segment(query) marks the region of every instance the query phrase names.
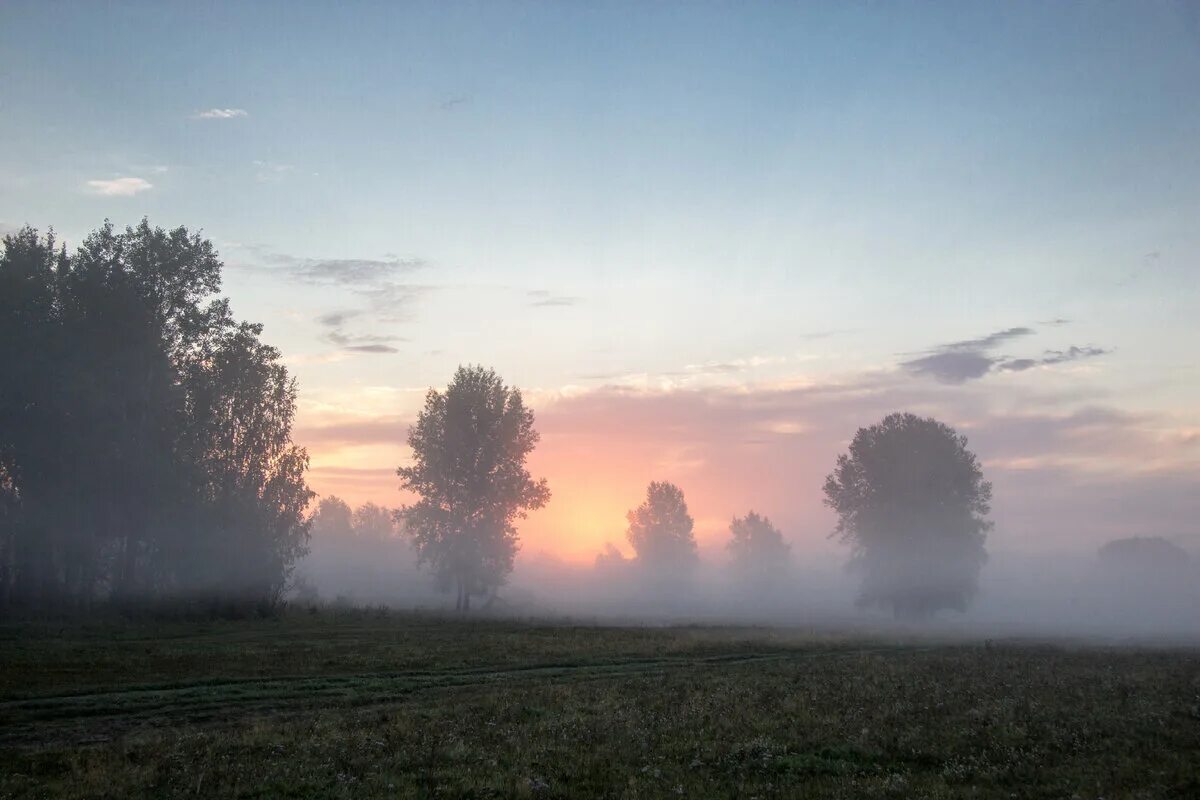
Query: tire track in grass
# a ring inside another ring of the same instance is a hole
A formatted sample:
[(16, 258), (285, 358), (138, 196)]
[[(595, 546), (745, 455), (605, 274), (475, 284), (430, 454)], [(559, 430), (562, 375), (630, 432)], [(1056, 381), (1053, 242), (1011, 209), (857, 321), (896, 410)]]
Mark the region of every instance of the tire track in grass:
[[(728, 653), (704, 656), (648, 657), (579, 663), (556, 663), (441, 670), (427, 670), (323, 676), (286, 676), (244, 679), (218, 679), (193, 683), (135, 687), (75, 694), (62, 694), (0, 702), (0, 746), (36, 745), (44, 739), (104, 739), (136, 727), (166, 727), (284, 711), (301, 711), (319, 708), (350, 708), (391, 703), (421, 691), (495, 685), (525, 685), (545, 682), (591, 680), (660, 673), (689, 668), (711, 668), (820, 658), (923, 652), (931, 647), (891, 646)], [(106, 733), (98, 737), (90, 728), (102, 728)]]

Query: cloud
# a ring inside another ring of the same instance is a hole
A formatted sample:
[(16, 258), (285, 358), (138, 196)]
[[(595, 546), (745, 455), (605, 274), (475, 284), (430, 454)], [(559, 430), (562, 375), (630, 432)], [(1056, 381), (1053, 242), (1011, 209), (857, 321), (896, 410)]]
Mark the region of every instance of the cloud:
[(141, 178), (135, 177), (119, 177), (114, 179), (104, 180), (87, 180), (86, 185), (89, 192), (104, 196), (132, 196), (153, 188), (153, 184)]
[(534, 307), (555, 307), (572, 306), (580, 302), (580, 297), (554, 294), (546, 290), (531, 290), (527, 294), (530, 301), (530, 305)]
[(355, 317), (360, 316), (362, 312), (357, 310), (331, 312), (318, 316), (316, 321), (323, 326), (338, 328), (343, 326), (346, 322)]
[(447, 98), (438, 103), (438, 109), (442, 111), (452, 111), (471, 102), (471, 98), (466, 95), (455, 95)]
[(248, 112), (240, 108), (213, 108), (196, 112), (193, 116), (194, 119), (230, 119), (248, 116)]
[[(574, 550), (598, 549), (624, 529), (623, 512), (638, 502), (649, 479), (675, 480), (685, 490), (702, 543), (723, 542), (728, 518), (752, 507), (772, 517), (791, 539), (814, 551), (835, 547), (826, 538), (835, 521), (821, 501), (821, 484), (858, 428), (875, 423), (890, 412), (907, 410), (941, 419), (967, 435), (995, 489), (993, 517), (998, 524), (988, 543), (989, 550), (1032, 550), (1076, 547), (1088, 551), (1116, 536), (1191, 529), (1200, 508), (1200, 436), (1171, 418), (1122, 410), (1014, 384), (1000, 396), (988, 387), (970, 384), (952, 389), (883, 372), (857, 375), (843, 382), (795, 386), (650, 390), (603, 388), (560, 396), (531, 397), (542, 442), (530, 457), (533, 474), (549, 478), (556, 499), (522, 526), (522, 537), (534, 547), (562, 542)], [(373, 445), (403, 443), (411, 414), (329, 416), (298, 426), (295, 440), (326, 456), (346, 452), (345, 465), (359, 465), (352, 456)], [(359, 491), (381, 498), (395, 495), (394, 475), (380, 472), (377, 482), (359, 483)]]
[(1073, 346), (1066, 351), (1058, 350), (1047, 350), (1041, 358), (1023, 358), (1006, 360), (997, 363), (997, 369), (1008, 371), (1024, 371), (1039, 366), (1055, 365), (1108, 354), (1110, 350), (1092, 346), (1081, 347)]
[(409, 273), (427, 266), (425, 260), (414, 258), (404, 259), (395, 257), (382, 259), (319, 259), (303, 258), (282, 254), (269, 254), (266, 261), (288, 272), (296, 279), (312, 284), (349, 286), (363, 288), (380, 288), (386, 285), (388, 280), (402, 274)]
[(962, 383), (968, 380), (981, 378), (991, 370), (995, 360), (981, 351), (969, 351), (961, 352), (953, 351), (939, 352), (904, 362), (900, 365), (915, 375), (932, 377), (946, 383)]
[(1108, 354), (1110, 350), (1092, 346), (1080, 347), (1072, 346), (1066, 351), (1048, 350), (1045, 357), (1041, 359), (1041, 364), (1056, 364)]
[(273, 182), (281, 180), (284, 176), (291, 172), (295, 169), (294, 165), (261, 160), (255, 160), (251, 163), (257, 168), (256, 179), (260, 182)]
[[(933, 378), (943, 383), (958, 384), (983, 377), (993, 371), (1021, 372), (1040, 366), (1054, 365), (1107, 354), (1109, 350), (1089, 345), (1085, 347), (1072, 346), (1066, 350), (1047, 350), (1038, 358), (995, 355), (991, 352), (1004, 343), (1034, 335), (1035, 331), (1027, 327), (1011, 327), (979, 338), (959, 341), (939, 346), (919, 357), (902, 362), (900, 366), (911, 374)], [(1053, 326), (1065, 325), (1068, 320), (1056, 319), (1045, 324)]]
[(346, 353), (383, 354), (400, 352), (392, 343), (407, 341), (401, 337), (364, 334), (349, 334), (344, 329), (345, 324), (352, 319), (361, 316), (362, 312), (357, 310), (331, 312), (318, 316), (316, 320), (322, 327), (329, 328), (323, 338)]

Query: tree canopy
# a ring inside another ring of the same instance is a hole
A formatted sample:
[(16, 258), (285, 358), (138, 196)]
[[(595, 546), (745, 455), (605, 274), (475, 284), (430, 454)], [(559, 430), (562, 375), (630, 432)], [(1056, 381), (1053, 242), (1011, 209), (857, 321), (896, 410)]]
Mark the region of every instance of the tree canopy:
[(727, 545), (731, 558), (733, 572), (736, 578), (749, 582), (771, 582), (779, 579), (785, 571), (791, 556), (791, 548), (785, 541), (781, 532), (765, 517), (751, 510), (742, 518), (735, 517), (730, 524), (731, 537)]
[(655, 481), (649, 484), (645, 501), (627, 514), (628, 525), (627, 538), (637, 555), (636, 559), (641, 565), (654, 569), (691, 569), (698, 560), (697, 547), (693, 532), (694, 522), (689, 512), (682, 490), (671, 482)]
[(304, 479), (308, 455), (290, 442), (296, 390), (276, 350), (260, 342), (261, 326), (236, 321), (219, 292), (221, 264), (211, 243), (182, 227), (167, 232), (144, 221), (120, 232), (108, 223), (87, 237), (71, 257), (54, 239), (28, 227), (4, 239), (0, 265), (0, 470), (3, 513), (0, 517), (0, 602), (39, 604), (56, 601), (86, 602), (94, 597), (210, 593), (269, 600), (278, 596), (308, 534), (303, 512), (311, 497)]
[(841, 455), (824, 485), (825, 503), (839, 515), (835, 535), (853, 546), (853, 564), (862, 571), (861, 605), (889, 607), (897, 616), (925, 617), (943, 608), (963, 610), (975, 593), (980, 569), (986, 559), (985, 538), (992, 525), (985, 517), (990, 512), (991, 484), (985, 481), (977, 458), (967, 447), (967, 439), (939, 421), (898, 412), (869, 427), (858, 430), (846, 454)]
[(446, 391), (429, 390), (416, 424), (409, 430), (408, 443), (414, 452), (412, 465), (398, 468), (402, 488), (416, 493), (418, 501), (403, 508), (399, 515), (415, 545), (421, 563), (431, 568), (441, 588), (457, 590), (457, 608), (469, 608), (471, 596), (494, 593), (511, 572), (519, 541), (515, 522), (548, 502), (551, 494), (545, 479), (533, 480), (525, 461), (538, 442), (533, 412), (525, 406), (520, 390), (506, 385), (494, 371), (480, 366), (459, 367)]

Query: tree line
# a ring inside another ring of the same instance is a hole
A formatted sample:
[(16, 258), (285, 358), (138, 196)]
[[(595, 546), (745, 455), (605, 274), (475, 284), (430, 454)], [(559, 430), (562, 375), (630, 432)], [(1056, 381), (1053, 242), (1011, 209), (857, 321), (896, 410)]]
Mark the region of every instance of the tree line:
[(290, 440), (297, 390), (277, 351), (260, 340), (261, 325), (237, 320), (220, 292), (221, 264), (211, 242), (181, 227), (167, 232), (143, 222), (120, 231), (108, 223), (89, 235), (73, 253), (30, 227), (4, 238), (0, 266), (0, 606), (85, 605), (98, 597), (123, 598), (194, 594), (269, 602), (278, 598), (307, 538), (305, 511), (313, 496), (305, 482), (307, 453)]
[[(991, 488), (965, 438), (938, 420), (898, 412), (858, 432), (823, 485), (825, 503), (839, 516), (835, 535), (852, 548), (851, 566), (861, 575), (860, 605), (887, 608), (900, 618), (925, 618), (944, 608), (964, 610), (973, 597), (984, 561)], [(525, 460), (538, 441), (531, 411), (524, 406), (520, 390), (505, 385), (492, 369), (461, 366), (445, 391), (431, 390), (408, 439), (414, 464), (397, 469), (404, 489), (417, 493), (419, 501), (396, 512), (415, 542), (420, 561), (430, 567), (443, 586), (457, 591), (456, 608), (467, 609), (472, 595), (492, 596), (511, 571), (518, 544), (515, 521), (549, 501), (547, 482), (531, 478)], [(635, 552), (635, 564), (667, 591), (684, 588), (699, 560), (693, 522), (681, 487), (666, 481), (650, 482), (645, 501), (628, 513), (627, 540)], [(734, 570), (742, 578), (768, 587), (786, 564), (790, 551), (781, 532), (766, 517), (752, 511), (730, 523), (728, 548)], [(601, 566), (625, 560), (612, 547), (597, 559)]]
[[(297, 560), (307, 551), (313, 494), (306, 485), (307, 453), (290, 440), (298, 390), (275, 349), (260, 341), (261, 325), (237, 320), (219, 291), (222, 265), (211, 243), (182, 227), (169, 231), (142, 223), (119, 232), (107, 222), (72, 253), (30, 227), (5, 237), (0, 261), (0, 606), (85, 605), (97, 598), (203, 596), (271, 603), (281, 598)], [(525, 462), (540, 438), (520, 391), (483, 366), (460, 367), (445, 390), (431, 389), (408, 437), (413, 461), (397, 469), (401, 487), (417, 499), (393, 512), (372, 505), (355, 518), (345, 504), (328, 499), (317, 511), (338, 530), (403, 531), (440, 589), (455, 593), (457, 609), (469, 609), (473, 598), (492, 598), (511, 573), (519, 543), (518, 522), (551, 500), (547, 481), (532, 477)], [(861, 604), (887, 607), (900, 616), (927, 616), (943, 608), (964, 608), (973, 595), (984, 560), (991, 488), (965, 438), (937, 420), (894, 413), (875, 425), (860, 429), (824, 484), (825, 503), (838, 515), (835, 535), (848, 544), (862, 579)], [(699, 559), (692, 520), (681, 488), (655, 480), (641, 505), (629, 512), (627, 538), (640, 565), (666, 585), (683, 582)], [(769, 582), (790, 556), (783, 534), (767, 518), (753, 511), (731, 521), (728, 548), (734, 568), (747, 580)]]

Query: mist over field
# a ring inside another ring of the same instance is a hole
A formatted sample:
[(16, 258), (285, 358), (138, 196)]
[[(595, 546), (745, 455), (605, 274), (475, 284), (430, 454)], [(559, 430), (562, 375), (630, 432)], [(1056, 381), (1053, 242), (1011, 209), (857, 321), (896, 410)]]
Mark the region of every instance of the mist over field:
[[(981, 574), (977, 598), (966, 612), (943, 612), (938, 618), (920, 623), (898, 622), (885, 612), (856, 609), (857, 578), (841, 556), (829, 555), (788, 565), (777, 584), (747, 584), (729, 573), (729, 563), (704, 561), (690, 585), (666, 592), (632, 563), (573, 564), (547, 556), (520, 558), (509, 582), (488, 614), (521, 618), (574, 618), (580, 621), (659, 625), (670, 623), (740, 623), (805, 628), (915, 631), (976, 638), (1039, 637), (1149, 643), (1200, 642), (1200, 568), (1195, 557), (1167, 564), (1110, 566), (1093, 552), (1011, 555), (993, 552)], [(399, 538), (382, 558), (356, 544), (341, 546), (315, 538), (312, 553), (297, 565), (305, 585), (304, 601), (327, 603), (382, 605), (398, 609), (446, 609), (448, 600), (417, 567), (415, 553)]]
[(57, 798), (849, 798), (1195, 800), (1200, 795), (1200, 0), (923, 3), (464, 0), (0, 1), (0, 800)]

